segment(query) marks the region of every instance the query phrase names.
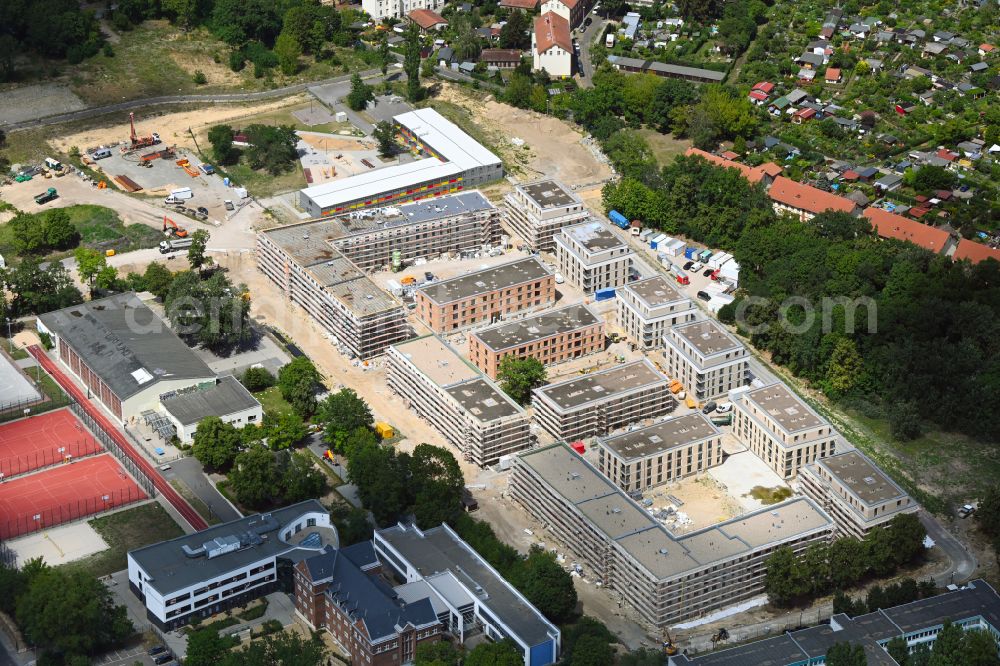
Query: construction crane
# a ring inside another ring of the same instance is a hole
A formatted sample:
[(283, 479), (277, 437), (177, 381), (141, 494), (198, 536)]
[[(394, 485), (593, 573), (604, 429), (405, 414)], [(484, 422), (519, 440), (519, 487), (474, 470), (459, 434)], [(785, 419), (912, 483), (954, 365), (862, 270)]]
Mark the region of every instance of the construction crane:
[(130, 140), (131, 142), (129, 150), (135, 150), (155, 145), (160, 143), (160, 138), (157, 133), (153, 133), (149, 136), (143, 137), (139, 137), (136, 132), (134, 118), (134, 112), (129, 112), (130, 124)]
[(177, 225), (178, 224), (164, 215), (163, 222), (163, 232), (167, 235), (172, 235), (178, 238), (186, 238), (188, 235), (188, 231), (184, 228)]

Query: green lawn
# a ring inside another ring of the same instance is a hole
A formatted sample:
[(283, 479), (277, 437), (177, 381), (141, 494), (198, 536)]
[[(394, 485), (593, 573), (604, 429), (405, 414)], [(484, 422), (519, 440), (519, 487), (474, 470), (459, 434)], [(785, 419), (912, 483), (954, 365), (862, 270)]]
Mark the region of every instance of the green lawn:
[[(94, 205), (75, 205), (61, 209), (68, 213), (71, 221), (80, 234), (82, 246), (103, 250), (113, 249), (117, 252), (125, 252), (143, 248), (156, 247), (163, 236), (155, 229), (142, 224), (125, 225), (116, 211), (106, 207)], [(9, 224), (0, 225), (0, 253), (6, 257), (15, 257), (13, 230)], [(67, 251), (52, 254), (38, 258), (42, 260), (51, 260), (65, 257), (72, 253)], [(39, 220), (45, 213), (27, 214)]]
[(300, 162), (295, 162), (293, 168), (285, 173), (273, 176), (265, 171), (257, 171), (242, 163), (224, 168), (229, 175), (233, 181), (245, 187), (258, 197), (269, 197), (273, 195), (303, 188), (307, 186)]
[(637, 131), (647, 141), (657, 161), (661, 166), (672, 162), (674, 157), (678, 155), (682, 155), (687, 148), (691, 147), (691, 141), (675, 139), (672, 134), (664, 134), (652, 129), (644, 128)]
[(70, 569), (78, 569), (96, 577), (107, 575), (127, 567), (126, 553), (130, 550), (183, 535), (183, 531), (159, 504), (151, 502), (143, 505), (91, 520), (89, 524), (102, 536), (109, 547), (101, 552), (63, 566)]
[(9, 346), (5, 345), (5, 349), (13, 360), (21, 360), (29, 357), (29, 355), (25, 349), (17, 347), (13, 349), (13, 351), (10, 350)]
[(280, 414), (289, 414), (294, 412), (292, 406), (282, 397), (279, 389), (275, 386), (253, 394), (261, 404), (265, 413)]

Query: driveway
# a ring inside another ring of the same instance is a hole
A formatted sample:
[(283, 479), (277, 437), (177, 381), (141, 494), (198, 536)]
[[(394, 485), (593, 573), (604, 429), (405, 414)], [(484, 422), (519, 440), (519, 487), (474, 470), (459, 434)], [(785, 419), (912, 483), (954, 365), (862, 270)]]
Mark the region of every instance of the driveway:
[(578, 41), (580, 45), (580, 55), (578, 59), (578, 67), (581, 73), (578, 82), (581, 87), (588, 88), (593, 86), (591, 80), (594, 69), (591, 60), (591, 48), (595, 39), (602, 35), (606, 24), (606, 21), (596, 14), (591, 12), (590, 16), (594, 21), (578, 34)]
[(935, 543), (947, 556), (951, 563), (949, 569), (934, 576), (935, 583), (940, 586), (946, 586), (953, 583), (958, 584), (970, 579), (978, 565), (976, 559), (972, 553), (933, 516), (925, 510), (921, 509), (918, 515), (928, 534)]
[(227, 522), (239, 519), (243, 516), (229, 502), (209, 481), (205, 475), (201, 463), (193, 457), (188, 457), (171, 462), (171, 470), (159, 472), (168, 482), (172, 479), (180, 479), (209, 509), (211, 513), (223, 522)]

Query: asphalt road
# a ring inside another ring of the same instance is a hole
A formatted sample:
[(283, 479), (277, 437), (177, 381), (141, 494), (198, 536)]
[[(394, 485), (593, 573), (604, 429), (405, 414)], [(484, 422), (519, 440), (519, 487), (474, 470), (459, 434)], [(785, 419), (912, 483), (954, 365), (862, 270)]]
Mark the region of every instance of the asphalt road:
[(578, 68), (581, 74), (578, 81), (580, 86), (586, 88), (592, 87), (591, 77), (592, 79), (594, 69), (592, 65), (590, 50), (596, 37), (602, 33), (607, 22), (596, 14), (592, 12), (590, 15), (593, 20), (590, 26), (586, 27), (578, 36), (578, 41), (580, 45), (580, 55), (578, 59)]
[[(269, 90), (249, 93), (187, 95), (173, 95), (139, 99), (96, 107), (92, 107), (68, 113), (48, 116), (27, 121), (0, 126), (4, 130), (11, 131), (45, 126), (87, 119), (121, 111), (131, 111), (149, 106), (195, 103), (205, 104), (232, 103), (244, 103), (279, 98), (306, 91), (311, 87), (350, 81), (352, 74), (318, 81), (306, 82)], [(379, 69), (357, 72), (364, 78), (381, 74)]]
[(977, 560), (973, 554), (933, 516), (925, 510), (921, 509), (918, 515), (928, 534), (938, 547), (940, 547), (951, 561), (951, 567), (946, 571), (934, 577), (935, 583), (940, 586), (945, 586), (953, 583), (958, 584), (968, 580), (977, 568)]
[(192, 457), (185, 457), (170, 463), (171, 469), (160, 473), (168, 482), (174, 478), (178, 478), (203, 502), (208, 506), (212, 513), (222, 521), (227, 522), (243, 517), (219, 492), (208, 480), (205, 475), (201, 463)]

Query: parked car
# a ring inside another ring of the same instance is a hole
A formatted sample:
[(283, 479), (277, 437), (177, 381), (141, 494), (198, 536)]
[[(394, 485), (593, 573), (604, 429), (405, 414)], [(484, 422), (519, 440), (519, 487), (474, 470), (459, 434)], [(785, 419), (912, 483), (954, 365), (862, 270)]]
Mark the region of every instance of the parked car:
[(683, 270), (687, 271), (691, 269), (695, 262), (689, 261), (683, 265)]
[(162, 665), (174, 660), (172, 656), (169, 652), (164, 652), (154, 658), (154, 664), (158, 665)]
[(973, 505), (965, 504), (959, 509), (958, 514), (960, 518), (966, 518), (975, 513), (976, 509)]
[(702, 270), (704, 266), (701, 262), (696, 262), (692, 265), (691, 270), (695, 272)]
[(710, 268), (708, 268), (701, 274), (705, 277), (710, 277), (714, 271), (714, 269)]
[(208, 216), (209, 212), (207, 208), (202, 206), (197, 208), (197, 212), (203, 215)]
[(166, 650), (166, 647), (162, 645), (157, 645), (150, 648), (147, 652), (150, 656), (155, 656), (167, 651)]
[(711, 295), (704, 291), (698, 291), (696, 295), (700, 299), (708, 303), (711, 299)]
[(726, 413), (732, 410), (733, 406), (731, 402), (726, 402), (719, 404), (716, 410), (719, 413)]
[(718, 404), (714, 401), (709, 401), (703, 406), (702, 411), (705, 414), (709, 414), (715, 412)]
[(234, 209), (234, 205), (232, 201), (230, 200), (226, 200), (225, 199), (224, 204), (225, 209), (229, 211), (233, 211)]
[(434, 274), (428, 271), (424, 273), (425, 281), (430, 282), (434, 280), (435, 279)]

